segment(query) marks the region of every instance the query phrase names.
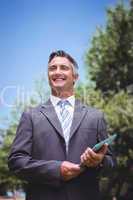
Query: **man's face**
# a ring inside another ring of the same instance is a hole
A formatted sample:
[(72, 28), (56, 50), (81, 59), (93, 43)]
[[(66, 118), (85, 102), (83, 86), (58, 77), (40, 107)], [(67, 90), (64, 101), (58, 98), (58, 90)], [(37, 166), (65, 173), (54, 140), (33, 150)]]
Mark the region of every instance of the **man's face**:
[(74, 84), (78, 77), (73, 72), (72, 64), (68, 59), (64, 57), (61, 57), (57, 56), (59, 57), (54, 57), (51, 61), (48, 66), (48, 73), (49, 83), (53, 91), (57, 91), (55, 92), (61, 91), (68, 92), (68, 93), (72, 91), (74, 86)]

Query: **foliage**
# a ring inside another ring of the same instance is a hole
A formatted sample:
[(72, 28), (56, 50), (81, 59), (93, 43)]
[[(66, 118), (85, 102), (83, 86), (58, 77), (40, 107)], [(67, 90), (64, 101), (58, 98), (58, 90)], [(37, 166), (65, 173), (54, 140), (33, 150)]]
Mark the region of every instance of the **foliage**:
[[(116, 196), (118, 200), (122, 198), (125, 200), (133, 199), (133, 185), (132, 187), (133, 179), (133, 113), (133, 46), (133, 0), (130, 0), (129, 4), (130, 5), (126, 7), (122, 1), (113, 8), (109, 8), (107, 11), (107, 22), (104, 28), (101, 27), (97, 29), (97, 31), (92, 40), (91, 48), (87, 50), (86, 57), (86, 66), (87, 78), (91, 77), (91, 80), (95, 83), (96, 95), (93, 92), (90, 97), (94, 96), (99, 101), (92, 101), (106, 113), (107, 119), (109, 125), (108, 129), (110, 133), (114, 132), (118, 133), (118, 137), (115, 143), (114, 148), (115, 154), (116, 152), (117, 165), (116, 169), (112, 172), (103, 173), (107, 177), (103, 180), (106, 182), (106, 188), (104, 187), (103, 199), (111, 199), (111, 194)], [(90, 104), (92, 102), (89, 100)]]
[(114, 148), (113, 148), (116, 155), (117, 165), (116, 169), (110, 172), (107, 170), (104, 171), (103, 176), (101, 180), (102, 185), (101, 186), (103, 194), (103, 199), (110, 199), (113, 194), (117, 194), (118, 200), (125, 189), (125, 194), (127, 190), (125, 188), (125, 184), (127, 187), (127, 189), (131, 187), (133, 180), (133, 105), (133, 96), (123, 91), (121, 91), (118, 93), (114, 95), (113, 93), (108, 94), (108, 97), (103, 95), (101, 91), (99, 90), (94, 90), (93, 88), (89, 88), (88, 86), (82, 84), (77, 88), (76, 95), (76, 96), (89, 106), (93, 106), (100, 109), (105, 113), (108, 126), (108, 133), (111, 134), (115, 132), (118, 136), (115, 143)]
[(25, 96), (25, 98), (19, 101), (15, 101), (15, 103), (13, 109), (12, 109), (10, 118), (11, 118), (8, 126), (6, 130), (2, 130), (4, 131), (4, 133), (3, 135), (1, 130), (0, 135), (3, 136), (3, 142), (1, 146), (0, 147), (0, 195), (5, 195), (5, 194), (8, 189), (8, 188), (13, 190), (23, 186), (25, 183), (21, 181), (10, 173), (7, 164), (7, 159), (10, 151), (11, 145), (15, 136), (18, 123), (21, 115), (24, 110), (28, 108), (26, 107), (33, 107), (41, 103), (48, 98), (49, 91), (48, 90), (45, 86), (45, 82), (46, 83), (43, 77), (39, 77), (41, 78), (39, 80), (35, 82), (35, 88), (31, 95)]
[(20, 185), (22, 185), (20, 180), (19, 180), (15, 177), (11, 175), (8, 169), (7, 163), (8, 153), (9, 153), (11, 144), (13, 140), (16, 129), (16, 124), (11, 126), (10, 126), (7, 131), (5, 136), (4, 137), (4, 142), (0, 149), (0, 193), (1, 195), (5, 195), (6, 192), (8, 188), (12, 188), (12, 190), (16, 188), (19, 188)]
[(96, 33), (93, 38), (91, 48), (87, 51), (86, 56), (86, 65), (87, 77), (91, 76), (91, 80), (93, 80), (96, 84), (96, 88), (101, 90), (104, 92), (111, 90), (112, 91), (117, 92), (122, 89), (126, 90), (129, 85), (133, 84), (133, 1), (131, 1), (129, 7), (127, 7), (122, 3), (117, 4), (115, 8), (111, 8), (107, 10), (107, 22), (105, 28), (98, 28)]

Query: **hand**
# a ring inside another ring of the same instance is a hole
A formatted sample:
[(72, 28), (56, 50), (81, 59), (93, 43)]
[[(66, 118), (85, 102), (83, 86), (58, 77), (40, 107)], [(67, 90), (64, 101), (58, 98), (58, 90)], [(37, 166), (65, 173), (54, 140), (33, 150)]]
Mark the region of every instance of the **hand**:
[(106, 145), (105, 143), (100, 150), (98, 152), (94, 152), (91, 148), (87, 148), (83, 154), (81, 155), (80, 160), (81, 158), (81, 163), (86, 166), (89, 167), (95, 167), (99, 165), (102, 161), (107, 151), (108, 147), (107, 143)]
[(66, 181), (78, 176), (81, 172), (79, 165), (77, 164), (71, 163), (73, 162), (64, 161), (61, 165), (61, 174), (64, 180)]

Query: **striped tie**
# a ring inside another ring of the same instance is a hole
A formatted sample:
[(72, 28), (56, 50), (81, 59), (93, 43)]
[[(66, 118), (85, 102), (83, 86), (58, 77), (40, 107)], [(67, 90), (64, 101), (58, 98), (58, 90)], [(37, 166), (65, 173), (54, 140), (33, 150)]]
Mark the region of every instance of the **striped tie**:
[(66, 144), (66, 150), (68, 150), (68, 146), (70, 133), (70, 124), (72, 121), (72, 117), (70, 113), (66, 107), (68, 105), (70, 105), (68, 101), (66, 100), (61, 100), (60, 102), (59, 100), (60, 109), (61, 123), (64, 135), (64, 137)]

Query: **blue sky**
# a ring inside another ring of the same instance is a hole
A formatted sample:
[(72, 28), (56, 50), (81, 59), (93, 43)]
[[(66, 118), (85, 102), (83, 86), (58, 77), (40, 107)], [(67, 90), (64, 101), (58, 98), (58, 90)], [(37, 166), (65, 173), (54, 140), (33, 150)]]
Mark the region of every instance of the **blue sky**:
[[(81, 80), (84, 80), (84, 64), (83, 60), (86, 49), (90, 46), (91, 39), (96, 30), (96, 26), (104, 26), (106, 21), (106, 8), (114, 5), (119, 1), (115, 0), (66, 0), (68, 1), (58, 0), (54, 1), (48, 0), (0, 0), (0, 95), (5, 98), (6, 102), (10, 104), (13, 102), (16, 97), (16, 90), (17, 86), (25, 88), (25, 90), (31, 90), (34, 86), (34, 81), (39, 78), (41, 73), (47, 72), (47, 62), (49, 54), (54, 50), (59, 49), (64, 49), (76, 59), (79, 65), (79, 69)], [(12, 109), (0, 103), (0, 118), (7, 117)], [(9, 86), (11, 88), (4, 89)]]

